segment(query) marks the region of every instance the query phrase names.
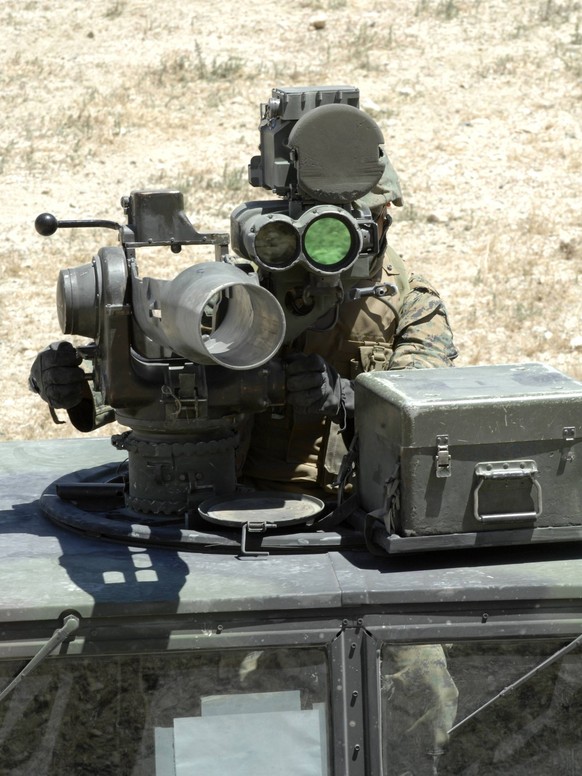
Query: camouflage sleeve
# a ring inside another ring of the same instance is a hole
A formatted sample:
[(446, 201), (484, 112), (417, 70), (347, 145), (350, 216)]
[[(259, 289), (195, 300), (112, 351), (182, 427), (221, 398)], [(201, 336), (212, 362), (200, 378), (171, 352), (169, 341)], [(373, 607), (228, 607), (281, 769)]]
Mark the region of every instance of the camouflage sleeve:
[(445, 307), (436, 290), (421, 276), (412, 275), (410, 279), (410, 290), (403, 301), (393, 344), (393, 352), (388, 368), (395, 369), (441, 367), (451, 367), (457, 354)]

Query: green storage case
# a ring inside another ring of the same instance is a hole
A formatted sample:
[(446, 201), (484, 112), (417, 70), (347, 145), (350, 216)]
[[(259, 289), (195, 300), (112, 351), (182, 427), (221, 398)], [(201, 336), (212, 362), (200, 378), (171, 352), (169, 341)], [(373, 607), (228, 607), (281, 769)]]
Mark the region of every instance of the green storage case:
[[(388, 551), (429, 549), (488, 544), (505, 544), (568, 540), (582, 537), (582, 384), (553, 368), (539, 363), (366, 373), (356, 379), (356, 425), (359, 436), (358, 489), (362, 506), (376, 520), (382, 520), (384, 539), (380, 542)], [(419, 540), (433, 536), (432, 542)]]

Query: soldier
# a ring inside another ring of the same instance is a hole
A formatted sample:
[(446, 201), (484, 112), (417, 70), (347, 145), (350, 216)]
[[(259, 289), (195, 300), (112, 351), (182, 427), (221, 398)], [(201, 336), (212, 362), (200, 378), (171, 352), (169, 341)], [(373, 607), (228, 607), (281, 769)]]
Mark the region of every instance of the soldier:
[(450, 367), (457, 354), (444, 305), (437, 292), (425, 279), (409, 272), (400, 256), (387, 243), (387, 230), (392, 220), (388, 212), (391, 205), (403, 206), (399, 179), (385, 154), (384, 171), (379, 183), (359, 202), (369, 207), (379, 227), (380, 251), (373, 266), (370, 279), (358, 285), (370, 285), (370, 281), (394, 283), (399, 294), (389, 298), (363, 297), (353, 301), (343, 301), (337, 313), (333, 311), (286, 348), (283, 356), (287, 362), (287, 405), (279, 416), (268, 412), (257, 414), (243, 471), (244, 477), (258, 488), (306, 491), (319, 496), (329, 495), (352, 434), (354, 406), (353, 379), (361, 372), (375, 370), (439, 367)]

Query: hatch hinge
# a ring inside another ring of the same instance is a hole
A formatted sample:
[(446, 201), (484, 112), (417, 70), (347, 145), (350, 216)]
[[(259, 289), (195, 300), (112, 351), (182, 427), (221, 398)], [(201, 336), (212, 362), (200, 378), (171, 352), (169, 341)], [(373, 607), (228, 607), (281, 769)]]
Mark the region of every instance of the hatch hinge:
[[(272, 529), (278, 526), (274, 523), (259, 521), (248, 521), (242, 525), (241, 538), (241, 557), (253, 557), (255, 558), (268, 556), (270, 552), (259, 549), (262, 537), (268, 529)], [(249, 546), (251, 537), (248, 534), (255, 535), (258, 541), (258, 545), (254, 549)]]

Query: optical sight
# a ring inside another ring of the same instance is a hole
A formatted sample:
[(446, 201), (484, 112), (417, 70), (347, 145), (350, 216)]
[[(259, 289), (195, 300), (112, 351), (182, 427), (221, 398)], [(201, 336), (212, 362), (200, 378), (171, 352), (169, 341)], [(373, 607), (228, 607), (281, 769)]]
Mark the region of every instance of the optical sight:
[[(350, 86), (273, 89), (270, 101), (261, 106), (260, 137), (260, 155), (252, 158), (249, 167), (249, 183), (268, 189), (285, 200), (248, 202), (236, 208), (231, 215), (231, 237), (233, 249), (241, 256), (254, 262), (267, 272), (281, 272), (300, 264), (312, 274), (327, 276), (345, 272), (355, 264), (359, 257), (378, 253), (378, 229), (369, 209), (355, 203), (378, 183), (384, 169), (381, 157), (382, 132), (372, 118), (359, 109), (359, 90)], [(365, 262), (361, 277), (368, 277), (369, 266)]]

